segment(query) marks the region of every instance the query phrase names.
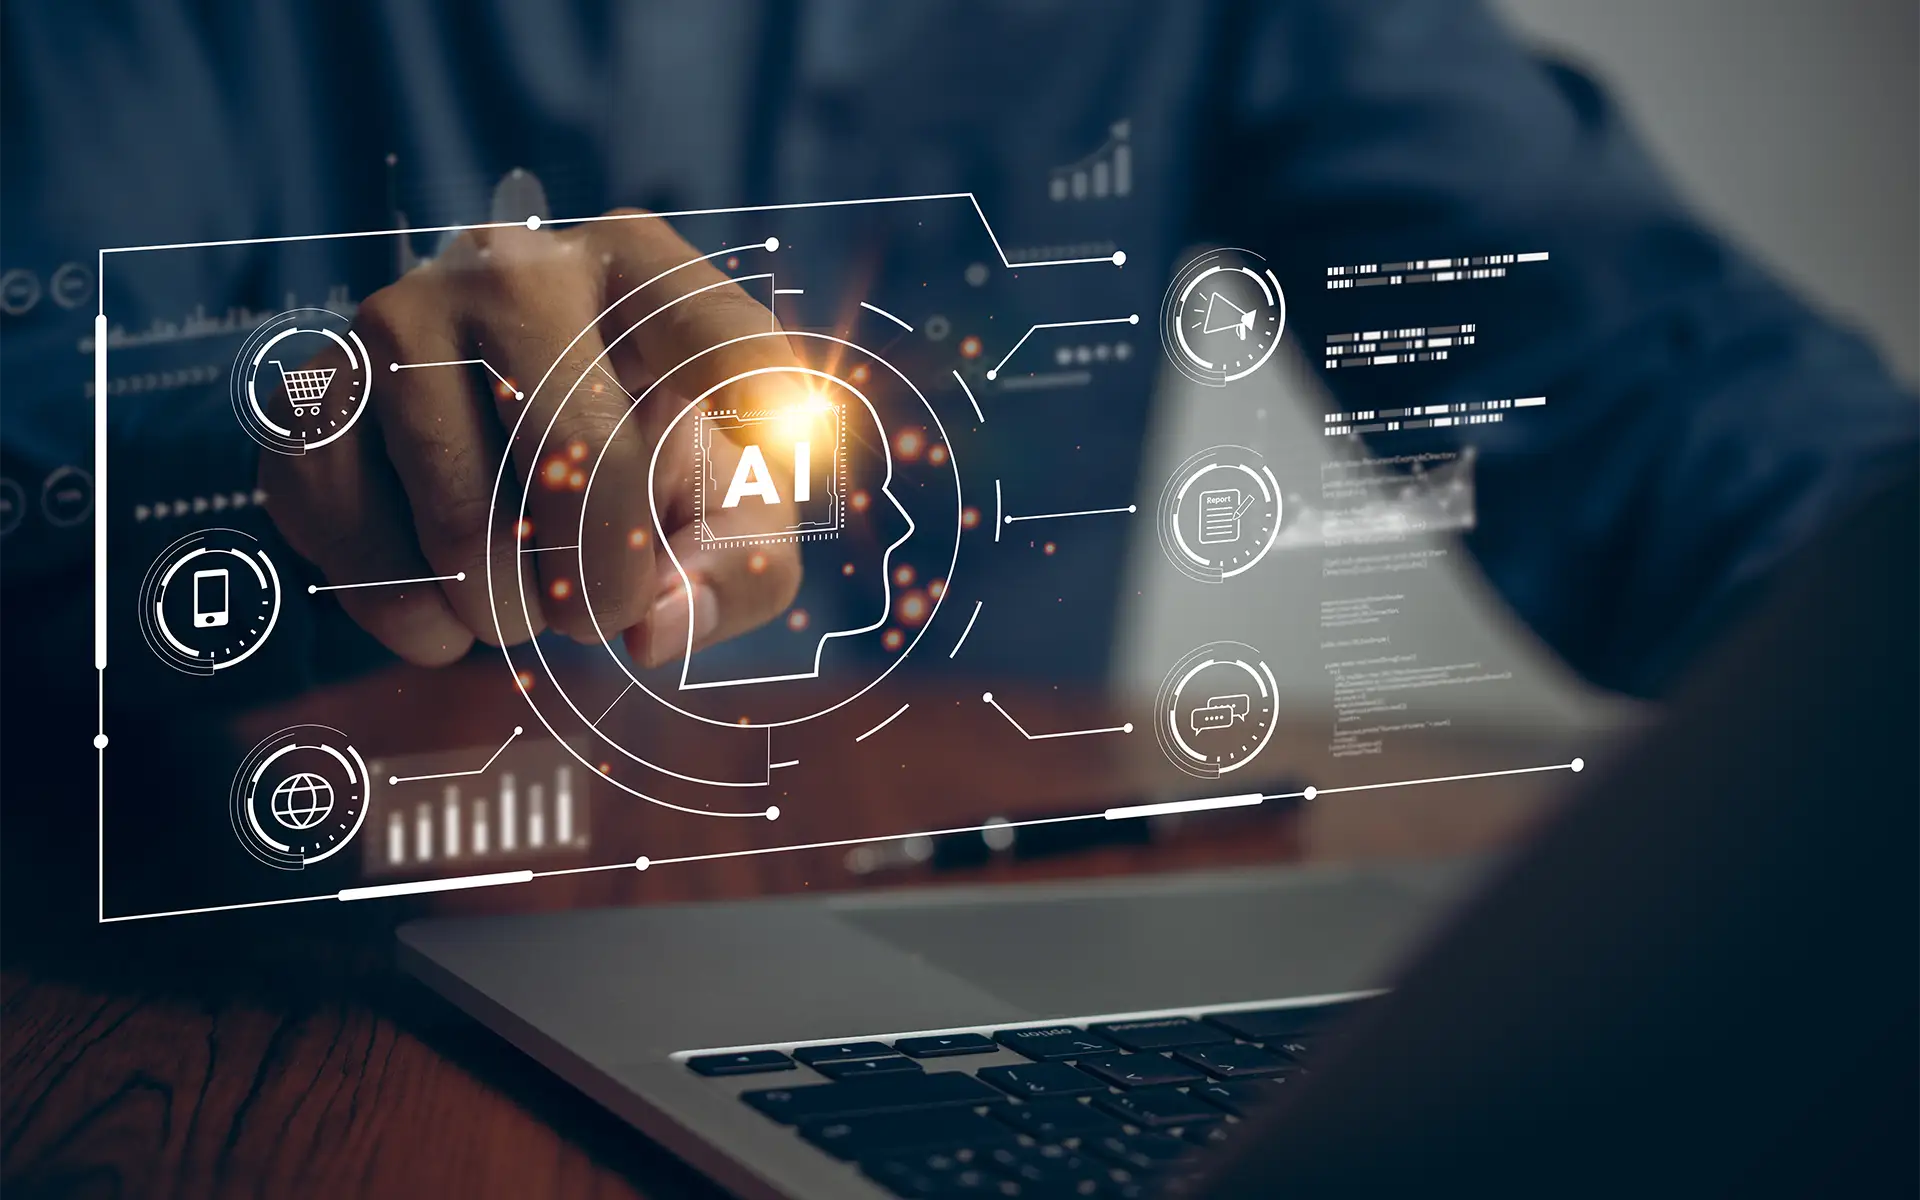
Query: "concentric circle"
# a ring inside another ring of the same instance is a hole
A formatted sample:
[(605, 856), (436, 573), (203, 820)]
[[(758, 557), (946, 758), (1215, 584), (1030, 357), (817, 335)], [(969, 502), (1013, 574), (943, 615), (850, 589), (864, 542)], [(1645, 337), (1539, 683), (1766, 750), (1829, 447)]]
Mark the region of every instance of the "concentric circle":
[(1240, 642), (1223, 641), (1206, 644), (1184, 656), (1167, 674), (1157, 694), (1154, 715), (1157, 742), (1170, 761), (1183, 772), (1202, 778), (1216, 778), (1246, 766), (1265, 749), (1276, 727), (1277, 689), (1272, 672), (1257, 649)]
[(154, 560), (142, 580), (138, 601), (141, 631), (156, 655), (171, 667), (190, 674), (210, 675), (243, 662), (257, 651), (273, 631), (280, 613), (281, 587), (276, 568), (264, 548), (251, 535), (229, 528), (215, 528), (194, 532), (173, 543)]
[(252, 857), (279, 870), (299, 870), (335, 855), (357, 834), (367, 814), (371, 783), (363, 758), (341, 731), (325, 725), (300, 725), (281, 730), (256, 744), (236, 770), (230, 794), (230, 815), (237, 838)]
[(1280, 343), (1285, 324), (1286, 302), (1278, 278), (1259, 255), (1247, 250), (1230, 247), (1204, 252), (1183, 265), (1167, 288), (1161, 314), (1161, 336), (1169, 360), (1187, 377), (1203, 385), (1219, 387), (1244, 378), (1267, 363)]
[(1156, 517), (1160, 543), (1171, 564), (1191, 579), (1215, 584), (1244, 573), (1263, 560), (1275, 543), (1282, 521), (1283, 498), (1277, 480), (1261, 455), (1247, 447), (1220, 444), (1189, 457), (1172, 474), (1162, 492)]
[(263, 323), (250, 334), (234, 362), (230, 380), (231, 401), (241, 426), (260, 445), (277, 453), (295, 455), (329, 444), (346, 434), (363, 413), (370, 393), (372, 375), (366, 349), (348, 319), (327, 309), (305, 308), (287, 311)]

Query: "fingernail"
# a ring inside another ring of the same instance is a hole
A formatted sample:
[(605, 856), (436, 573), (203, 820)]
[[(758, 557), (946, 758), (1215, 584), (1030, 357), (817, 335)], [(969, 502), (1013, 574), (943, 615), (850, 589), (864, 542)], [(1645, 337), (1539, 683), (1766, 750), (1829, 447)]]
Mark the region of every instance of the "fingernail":
[[(656, 666), (680, 657), (687, 648), (688, 610), (688, 586), (675, 589), (658, 601), (652, 610), (649, 621), (647, 666)], [(718, 600), (712, 590), (703, 584), (691, 584), (692, 602), (692, 645), (697, 650), (716, 632), (719, 622)]]

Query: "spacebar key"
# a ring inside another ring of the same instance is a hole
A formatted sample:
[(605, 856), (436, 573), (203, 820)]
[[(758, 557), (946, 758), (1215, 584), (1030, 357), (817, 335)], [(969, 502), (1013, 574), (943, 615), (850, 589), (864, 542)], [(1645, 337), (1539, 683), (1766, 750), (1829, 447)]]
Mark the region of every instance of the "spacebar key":
[(786, 1124), (854, 1117), (878, 1113), (1007, 1102), (1005, 1094), (970, 1075), (953, 1071), (924, 1074), (910, 1073), (789, 1088), (768, 1089), (741, 1093), (741, 1099), (775, 1120)]

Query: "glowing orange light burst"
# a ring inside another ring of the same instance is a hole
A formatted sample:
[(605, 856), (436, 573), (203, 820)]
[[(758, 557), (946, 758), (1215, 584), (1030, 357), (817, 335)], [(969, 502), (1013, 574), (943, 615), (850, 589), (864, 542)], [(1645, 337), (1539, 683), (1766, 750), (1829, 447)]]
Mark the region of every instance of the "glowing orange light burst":
[(645, 529), (635, 527), (628, 535), (628, 542), (630, 547), (636, 549), (644, 548), (648, 544), (649, 535)]
[(849, 500), (850, 507), (857, 512), (864, 512), (871, 506), (871, 496), (864, 490), (855, 490)]
[(597, 764), (597, 770), (604, 775), (610, 775), (611, 765), (609, 762), (603, 761)]
[(764, 553), (755, 552), (749, 555), (747, 564), (749, 571), (754, 574), (761, 574), (765, 572), (768, 561)]
[(895, 569), (893, 576), (897, 585), (903, 587), (909, 586), (914, 582), (916, 575), (912, 565), (903, 564)]
[(1056, 543), (1049, 541), (1043, 545), (1043, 553), (1050, 556), (1056, 554)]
[(549, 593), (555, 600), (566, 600), (572, 595), (573, 587), (571, 582), (563, 577), (553, 581), (549, 586)]
[(943, 465), (947, 459), (947, 451), (945, 446), (941, 444), (934, 444), (927, 450), (927, 459), (929, 463), (936, 466)]
[(516, 398), (517, 386), (510, 381), (494, 380), (491, 386), (497, 401), (503, 402), (509, 399)]
[(565, 482), (570, 469), (568, 464), (561, 458), (555, 457), (547, 463), (543, 472), (546, 482), (551, 486), (556, 487), (560, 486)]
[(967, 505), (962, 512), (961, 521), (963, 528), (969, 529), (976, 528), (980, 522), (980, 514), (978, 509)]
[(849, 373), (848, 379), (856, 385), (864, 385), (871, 379), (871, 369), (866, 363), (859, 363), (854, 366)]
[(576, 439), (570, 442), (567, 447), (567, 456), (576, 463), (582, 461), (588, 456), (588, 447), (584, 441)]
[(795, 632), (803, 631), (808, 627), (810, 620), (808, 613), (803, 609), (796, 608), (789, 613), (786, 622), (789, 629)]
[(902, 623), (911, 626), (918, 626), (925, 620), (930, 608), (930, 601), (924, 593), (917, 590), (905, 593), (898, 604), (898, 616)]
[(740, 261), (737, 255), (730, 255), (725, 261), (726, 268), (729, 270), (734, 270), (739, 269)]
[(944, 580), (936, 579), (929, 582), (927, 589), (930, 596), (937, 600), (944, 596), (945, 584)]
[(883, 646), (890, 651), (896, 651), (901, 648), (905, 640), (903, 632), (898, 629), (888, 629), (883, 636)]
[(534, 679), (530, 671), (522, 671), (516, 673), (516, 682), (518, 687), (523, 693), (531, 690), (534, 685)]
[(516, 533), (518, 538), (523, 541), (532, 538), (534, 531), (534, 525), (530, 518), (523, 517), (518, 520), (516, 527)]
[(983, 347), (980, 337), (973, 335), (967, 335), (958, 343), (961, 356), (969, 360), (978, 358), (982, 352)]
[(586, 476), (584, 472), (576, 470), (568, 475), (567, 482), (570, 489), (578, 491), (584, 488), (586, 481)]
[(843, 564), (842, 571), (843, 576), (850, 577), (855, 574), (855, 567), (853, 563), (848, 562)]
[(917, 460), (924, 446), (924, 438), (920, 431), (909, 429), (901, 432), (895, 439), (895, 451), (904, 459), (911, 461)]

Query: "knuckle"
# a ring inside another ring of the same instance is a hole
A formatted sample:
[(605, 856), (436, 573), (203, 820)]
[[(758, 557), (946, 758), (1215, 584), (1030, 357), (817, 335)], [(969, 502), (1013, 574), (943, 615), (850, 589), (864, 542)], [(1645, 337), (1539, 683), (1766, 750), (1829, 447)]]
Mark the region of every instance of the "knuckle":
[(447, 565), (460, 567), (483, 556), (491, 525), (491, 498), (465, 488), (444, 486), (415, 504), (415, 523), (421, 537), (423, 550), (436, 567)]

